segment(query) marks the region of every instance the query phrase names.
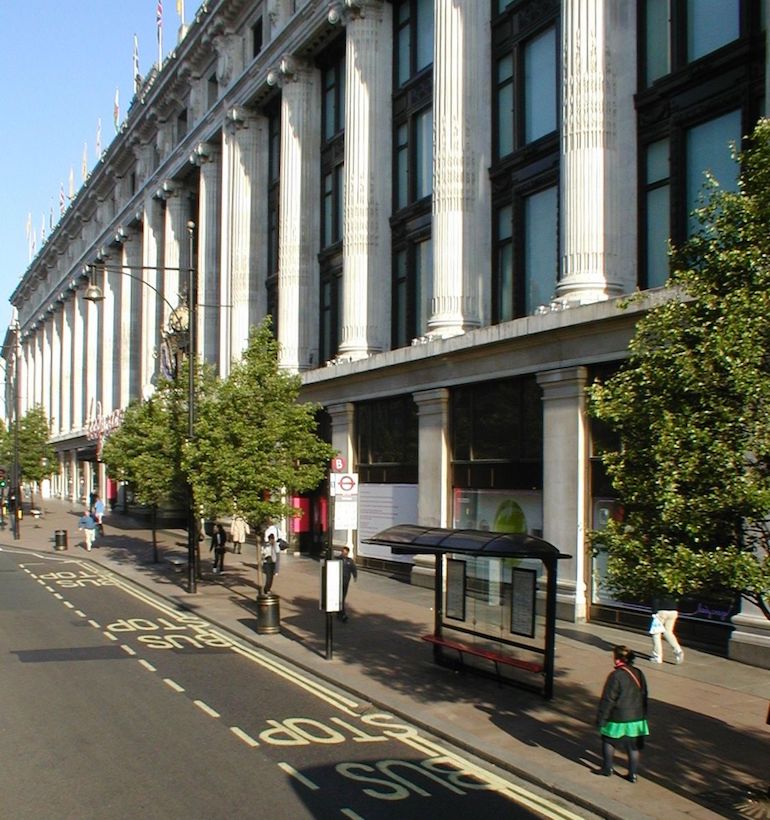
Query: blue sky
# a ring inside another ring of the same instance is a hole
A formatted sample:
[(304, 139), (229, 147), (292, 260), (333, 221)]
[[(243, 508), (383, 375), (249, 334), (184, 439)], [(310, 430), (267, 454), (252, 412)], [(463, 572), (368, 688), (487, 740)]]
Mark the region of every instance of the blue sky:
[[(0, 0), (0, 75), (5, 80), (0, 86), (0, 298), (0, 338), (11, 317), (9, 298), (29, 265), (29, 247), (25, 232), (30, 212), (39, 250), (42, 221), (48, 234), (51, 208), (55, 225), (59, 215), (59, 193), (62, 182), (67, 195), (72, 167), (76, 193), (82, 184), (82, 162), (86, 144), (88, 170), (94, 167), (97, 123), (101, 118), (101, 144), (104, 151), (115, 136), (113, 112), (115, 92), (119, 88), (120, 116), (124, 117), (133, 95), (132, 71), (134, 33), (138, 39), (140, 73), (144, 75), (157, 60), (156, 17), (157, 0)], [(163, 0), (163, 56), (175, 47), (180, 21), (175, 0)], [(199, 0), (187, 0), (185, 5), (186, 23), (198, 8)]]

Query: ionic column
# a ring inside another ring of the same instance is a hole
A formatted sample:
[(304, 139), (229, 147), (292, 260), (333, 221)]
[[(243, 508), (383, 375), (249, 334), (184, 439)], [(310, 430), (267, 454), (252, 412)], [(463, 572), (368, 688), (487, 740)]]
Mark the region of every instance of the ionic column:
[[(141, 396), (141, 376), (140, 359), (142, 338), (138, 329), (141, 327), (141, 291), (145, 286), (130, 277), (119, 273), (114, 283), (119, 295), (120, 334), (119, 339), (121, 361), (119, 384), (120, 407), (126, 408), (131, 400)], [(132, 230), (123, 239), (121, 264), (126, 273), (137, 274), (137, 267), (141, 265), (142, 251), (141, 238)]]
[(49, 417), (51, 424), (51, 432), (54, 434), (62, 431), (62, 406), (63, 402), (62, 385), (62, 347), (61, 343), (63, 316), (62, 304), (57, 303), (54, 312), (51, 317), (51, 343), (50, 347), (51, 357), (51, 377), (50, 381), (51, 409)]
[(242, 109), (233, 108), (228, 113), (228, 123), (223, 132), (222, 181), (221, 284), (219, 299), (222, 306), (220, 336), (220, 372), (223, 376), (229, 373), (232, 362), (238, 359), (247, 346), (250, 328), (266, 313), (266, 292), (264, 287), (267, 257), (264, 251), (267, 239), (264, 191), (267, 187), (267, 167), (266, 118), (247, 115)]
[(147, 196), (144, 205), (142, 232), (142, 270), (139, 275), (143, 283), (140, 298), (142, 306), (141, 315), (141, 337), (140, 382), (143, 396), (151, 391), (157, 366), (156, 354), (160, 343), (160, 326), (162, 319), (162, 313), (159, 308), (160, 272), (162, 261), (163, 239), (163, 214), (160, 202), (153, 197)]
[(563, 247), (561, 278), (557, 285), (556, 295), (571, 302), (584, 303), (604, 300), (622, 292), (617, 278), (617, 238), (616, 215), (618, 210), (613, 201), (618, 165), (613, 71), (608, 46), (608, 33), (605, 29), (606, 3), (601, 0), (566, 0), (562, 5), (562, 42), (563, 76), (561, 150), (561, 219), (563, 227)]
[(543, 537), (572, 558), (560, 561), (558, 587), (559, 617), (577, 621), (585, 619), (587, 611), (585, 572), (585, 535), (586, 529), (588, 460), (587, 425), (585, 407), (586, 367), (574, 367), (547, 371), (537, 374), (537, 381), (542, 390), (543, 404)]
[(85, 421), (89, 420), (98, 414), (97, 403), (99, 399), (98, 380), (98, 356), (99, 334), (99, 320), (100, 308), (98, 304), (88, 301), (85, 308), (85, 343), (83, 368), (85, 376), (84, 380), (85, 386)]
[(294, 371), (305, 370), (318, 362), (318, 341), (319, 285), (317, 253), (320, 224), (320, 182), (318, 168), (320, 145), (320, 107), (318, 95), (319, 73), (313, 66), (285, 57), (278, 72), (271, 72), (267, 82), (282, 83), (279, 230), (278, 319), (278, 339), (280, 343), (280, 367)]
[[(165, 181), (162, 190), (165, 201), (164, 248), (163, 252), (165, 269), (163, 291), (170, 304), (176, 307), (181, 303), (181, 295), (186, 292), (188, 276), (185, 272), (190, 266), (189, 244), (187, 224), (190, 219), (190, 210), (189, 191), (176, 182)], [(162, 307), (163, 315), (163, 327), (168, 326), (171, 311), (164, 303)]]
[(221, 183), (221, 158), (216, 147), (211, 143), (198, 145), (191, 159), (200, 167), (198, 228), (198, 264), (197, 353), (202, 360), (214, 364), (218, 364), (218, 351), (220, 318), (219, 297), (220, 290), (219, 265), (220, 199)]
[(52, 416), (52, 360), (53, 338), (53, 317), (51, 313), (46, 313), (40, 333), (41, 343), (42, 377), (41, 384), (41, 403), (49, 420)]
[(391, 174), (382, 172), (383, 159), (391, 156), (392, 133), (391, 122), (391, 75), (381, 67), (392, 65), (391, 5), (377, 0), (369, 0), (347, 15), (344, 160), (344, 188), (342, 310), (340, 358), (359, 359), (388, 348), (390, 331), (390, 274), (391, 255), (389, 221), (391, 197)]
[(118, 274), (114, 272), (107, 272), (104, 277), (103, 286), (104, 299), (101, 305), (101, 327), (99, 347), (100, 351), (100, 400), (103, 415), (111, 412), (115, 407), (115, 380), (120, 368), (116, 366), (115, 354), (116, 344), (116, 302), (118, 295), (116, 288)]
[(62, 312), (61, 351), (61, 431), (68, 434), (72, 429), (72, 370), (71, 366), (72, 346), (72, 330), (74, 318), (74, 311), (75, 293), (68, 291)]
[(71, 426), (74, 431), (80, 430), (84, 423), (84, 404), (83, 400), (84, 380), (84, 370), (85, 364), (84, 357), (86, 310), (87, 303), (82, 299), (83, 291), (78, 288), (73, 294), (72, 353), (71, 367), (72, 377), (72, 407)]
[(480, 126), (489, 107), (487, 4), (472, 0), (434, 3), (435, 24), (433, 133), (434, 147), (432, 218), (433, 257), (433, 297), (428, 324), (429, 334), (442, 337), (457, 335), (481, 325), (481, 303), (484, 285), (489, 281), (489, 186), (486, 170), (490, 162), (490, 129)]

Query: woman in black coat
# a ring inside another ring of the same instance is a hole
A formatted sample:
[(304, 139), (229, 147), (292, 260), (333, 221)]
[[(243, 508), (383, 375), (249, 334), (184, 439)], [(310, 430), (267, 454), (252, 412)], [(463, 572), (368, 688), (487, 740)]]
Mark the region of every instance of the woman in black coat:
[(634, 652), (625, 646), (615, 646), (613, 650), (614, 668), (606, 680), (598, 708), (597, 721), (602, 739), (603, 767), (595, 773), (610, 777), (613, 773), (613, 760), (615, 745), (625, 745), (628, 756), (628, 781), (636, 782), (640, 751), (644, 744), (644, 737), (649, 735), (647, 716), (648, 693), (646, 681), (642, 672), (633, 666)]
[(210, 551), (214, 550), (214, 558), (213, 573), (222, 573), (224, 569), (224, 557), (226, 550), (227, 540), (227, 536), (223, 526), (217, 522), (214, 527), (211, 544)]

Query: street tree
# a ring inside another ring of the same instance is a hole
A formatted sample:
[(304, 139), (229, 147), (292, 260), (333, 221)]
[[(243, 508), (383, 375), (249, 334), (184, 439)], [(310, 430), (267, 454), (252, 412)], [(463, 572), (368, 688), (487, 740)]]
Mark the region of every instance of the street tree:
[[(184, 507), (188, 504), (186, 475), (183, 469), (183, 451), (188, 433), (187, 380), (187, 363), (184, 362), (177, 376), (169, 379), (160, 377), (153, 395), (146, 400), (133, 402), (127, 408), (120, 426), (106, 438), (101, 456), (112, 479), (129, 483), (136, 501), (152, 510), (153, 552), (157, 562), (156, 520), (158, 507), (164, 504), (174, 507)], [(203, 379), (203, 371), (200, 367), (198, 374)]]
[[(39, 488), (40, 484), (53, 473), (56, 463), (56, 454), (50, 443), (50, 423), (43, 405), (35, 405), (20, 419), (18, 431), (18, 461), (20, 481), (30, 484), (31, 506), (34, 507), (35, 487)], [(10, 435), (13, 442), (15, 421), (11, 426)]]
[(188, 474), (194, 487), (195, 498), (208, 517), (236, 512), (255, 524), (301, 513), (289, 503), (288, 496), (315, 488), (323, 478), (326, 464), (334, 453), (333, 449), (316, 435), (317, 405), (297, 401), (301, 378), (281, 370), (278, 363), (278, 344), (272, 334), (269, 316), (260, 326), (252, 329), (248, 346), (241, 360), (234, 364), (228, 377), (209, 395), (201, 400), (196, 428), (195, 446), (187, 451)]
[(614, 377), (590, 389), (590, 411), (615, 431), (621, 445), (604, 453), (603, 460), (622, 505), (623, 514), (592, 538), (609, 551), (608, 584), (612, 590), (642, 599), (664, 590), (678, 595), (735, 592), (770, 615), (770, 342), (770, 122), (759, 123), (740, 159), (742, 170), (738, 192), (722, 191), (711, 179), (690, 240), (672, 254), (671, 298), (650, 310), (637, 326), (627, 362)]

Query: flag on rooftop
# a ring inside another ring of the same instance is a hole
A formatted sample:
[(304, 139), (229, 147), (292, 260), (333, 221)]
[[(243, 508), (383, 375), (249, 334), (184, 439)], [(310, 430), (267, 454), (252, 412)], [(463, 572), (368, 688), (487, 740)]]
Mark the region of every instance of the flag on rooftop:
[(113, 113), (114, 121), (114, 125), (116, 133), (119, 131), (120, 112), (119, 103), (119, 88), (116, 87), (114, 102), (114, 108)]
[(85, 182), (88, 176), (88, 161), (87, 142), (85, 142), (84, 145), (82, 161), (81, 169), (82, 175), (82, 181)]
[(65, 211), (66, 205), (66, 201), (65, 194), (64, 185), (63, 181), (60, 185), (60, 197), (59, 195), (60, 203), (60, 214), (63, 215)]
[(163, 17), (163, 4), (162, 0), (157, 0), (156, 13), (157, 40), (158, 44), (158, 69), (160, 69), (162, 62), (162, 39)]
[(75, 196), (74, 168), (71, 166), (69, 174), (69, 199), (73, 200)]
[(141, 77), (139, 67), (139, 57), (138, 38), (136, 34), (134, 34), (133, 41), (133, 85), (135, 95), (139, 91), (141, 84)]
[(46, 225), (45, 214), (42, 215), (41, 228), (40, 236), (41, 242), (41, 247), (45, 243), (46, 235)]
[(177, 12), (180, 19), (182, 25), (184, 25), (185, 20), (184, 7), (184, 0), (177, 0), (176, 5)]
[(97, 121), (96, 134), (95, 148), (96, 158), (97, 163), (101, 157), (102, 151), (102, 136), (101, 131), (102, 129), (101, 124), (101, 120), (99, 117)]

